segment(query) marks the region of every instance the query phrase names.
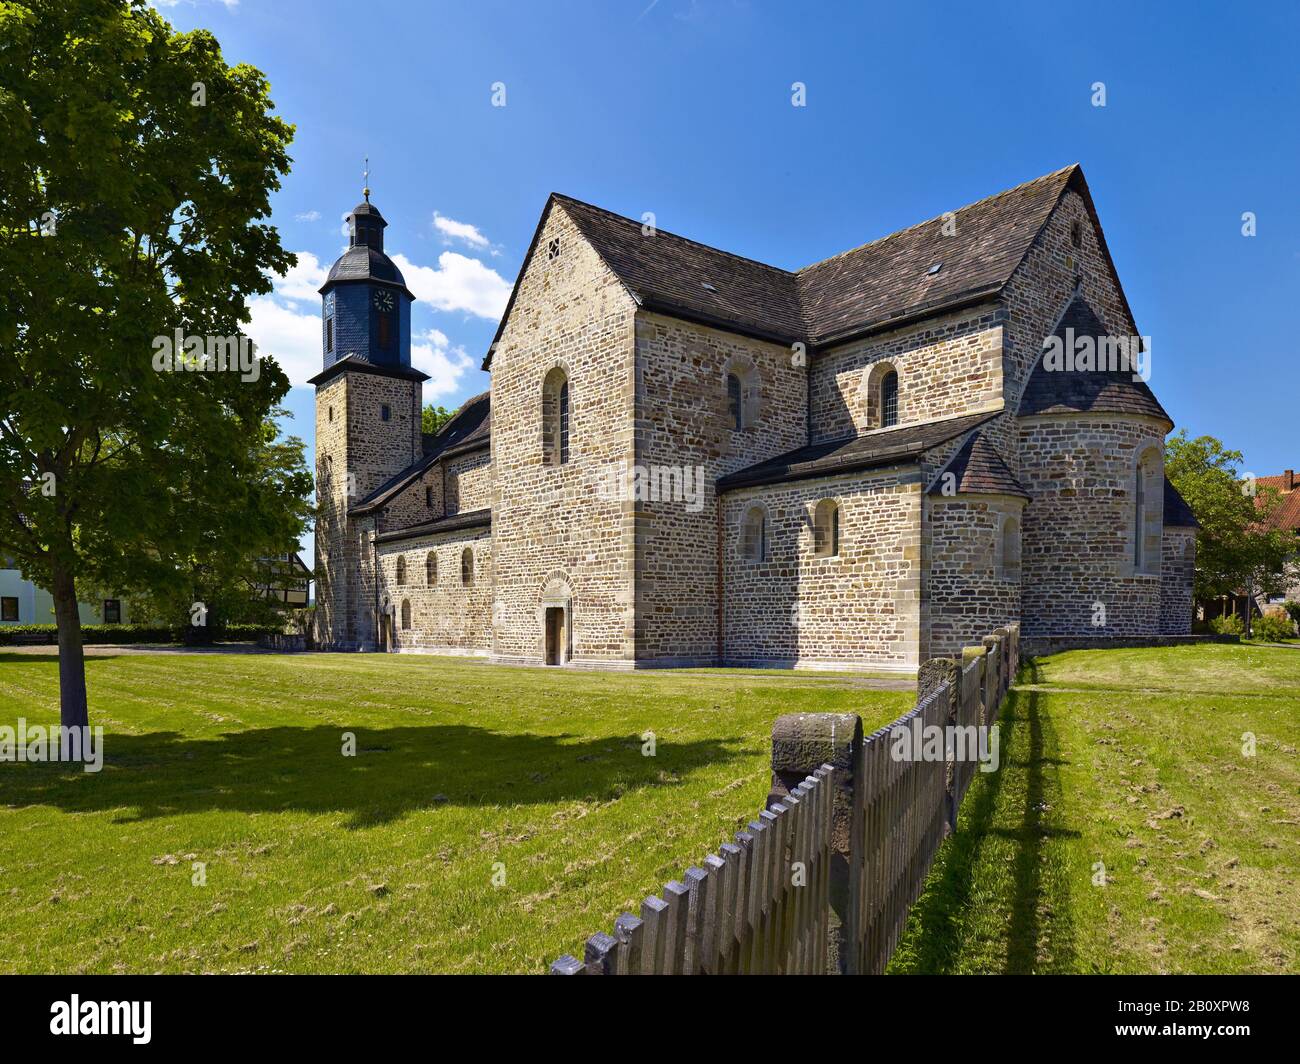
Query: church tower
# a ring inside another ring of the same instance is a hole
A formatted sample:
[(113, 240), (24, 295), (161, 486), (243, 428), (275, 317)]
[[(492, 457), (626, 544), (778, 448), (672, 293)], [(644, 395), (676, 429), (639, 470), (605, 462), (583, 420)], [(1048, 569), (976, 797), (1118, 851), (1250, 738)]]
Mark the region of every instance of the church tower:
[(318, 511), (315, 538), (315, 571), (317, 583), (316, 638), (323, 647), (363, 649), (374, 647), (378, 632), (373, 599), (373, 537), (377, 531), (374, 517), (352, 518), (350, 510), (421, 456), (421, 384), (428, 376), (410, 367), (410, 307), (414, 299), (398, 269), (384, 251), (385, 219), (369, 200), (370, 188), (364, 189), (364, 200), (349, 213), (349, 247), (332, 267), (321, 290), (323, 370), (309, 381), (316, 387), (316, 478)]

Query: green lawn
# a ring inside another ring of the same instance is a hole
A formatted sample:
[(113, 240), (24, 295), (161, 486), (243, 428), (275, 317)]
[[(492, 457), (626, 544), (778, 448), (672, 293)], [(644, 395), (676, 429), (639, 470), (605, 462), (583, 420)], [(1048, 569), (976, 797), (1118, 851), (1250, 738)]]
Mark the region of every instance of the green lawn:
[[(99, 775), (53, 765), (0, 764), (0, 971), (537, 972), (682, 872), (756, 814), (769, 787), (770, 725), (782, 712), (860, 711), (870, 730), (911, 706), (907, 692), (865, 690), (843, 677), (710, 671), (615, 674), (501, 668), (430, 657), (357, 655), (201, 656), (125, 655), (87, 658), (92, 723), (105, 727), (106, 765)], [(0, 654), (0, 724), (57, 722), (57, 664), (51, 655)], [(343, 733), (356, 733), (357, 756), (342, 757)], [(643, 757), (641, 736), (655, 732), (657, 756)], [(193, 885), (194, 862), (206, 863), (206, 885)], [(497, 864), (504, 866), (505, 885), (492, 884)]]
[[(1300, 963), (1300, 649), (1203, 645), (1153, 650), (1078, 651), (1045, 658), (1023, 672), (1003, 714), (1001, 772), (977, 777), (964, 805), (957, 835), (946, 843), (890, 969), (900, 972), (1298, 972)], [(1242, 735), (1255, 735), (1255, 757), (1244, 756)]]

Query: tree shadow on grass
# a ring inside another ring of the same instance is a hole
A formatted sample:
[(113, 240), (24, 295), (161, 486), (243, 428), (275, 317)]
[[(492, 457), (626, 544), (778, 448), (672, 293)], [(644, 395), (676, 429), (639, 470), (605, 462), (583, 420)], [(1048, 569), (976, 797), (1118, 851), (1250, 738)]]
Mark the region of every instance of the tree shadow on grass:
[[(641, 737), (634, 735), (573, 740), (573, 736), (499, 732), (463, 725), (344, 730), (336, 726), (262, 728), (228, 733), (214, 738), (189, 738), (175, 732), (104, 735), (104, 766), (99, 773), (85, 773), (79, 764), (0, 763), (0, 805), (12, 809), (43, 806), (70, 812), (121, 811), (117, 823), (212, 811), (346, 813), (351, 829), (387, 824), (414, 810), (450, 806), (537, 804), (571, 800), (609, 800), (637, 787), (675, 785), (696, 769), (753, 755), (738, 738), (658, 744), (655, 757), (643, 757)], [(346, 734), (355, 734), (355, 756), (343, 756)]]
[[(954, 971), (963, 948), (962, 932), (976, 903), (975, 889), (989, 880), (978, 868), (989, 838), (1003, 838), (1013, 842), (1010, 893), (997, 900), (1007, 915), (1005, 973), (1037, 972), (1042, 928), (1038, 914), (1045, 897), (1042, 882), (1043, 847), (1048, 839), (1079, 838), (1080, 831), (1048, 824), (1043, 814), (1057, 809), (1056, 821), (1063, 804), (1056, 769), (1067, 762), (1050, 755), (1038, 691), (1013, 691), (1004, 704), (998, 720), (1003, 761), (997, 773), (977, 773), (963, 807), (957, 833), (946, 841), (922, 895), (909, 917), (898, 970), (932, 973)], [(1054, 900), (1050, 934), (1053, 969), (1070, 969), (1074, 956), (1074, 934), (1067, 899)], [(1007, 819), (1017, 784), (1025, 792), (1018, 822), (1007, 827), (996, 822)], [(1037, 663), (1029, 661), (1025, 680), (1030, 685), (1041, 683)], [(1010, 754), (1018, 740), (1028, 743), (1024, 758), (1012, 758)], [(1009, 774), (1016, 774), (1016, 783), (1008, 783)], [(1000, 803), (1004, 788), (1010, 796)]]

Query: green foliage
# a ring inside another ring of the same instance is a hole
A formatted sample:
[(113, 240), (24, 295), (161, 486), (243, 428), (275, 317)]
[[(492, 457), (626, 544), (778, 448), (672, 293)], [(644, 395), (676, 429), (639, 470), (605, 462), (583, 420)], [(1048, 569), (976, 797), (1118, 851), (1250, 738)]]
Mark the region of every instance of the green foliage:
[(1195, 596), (1200, 601), (1243, 592), (1253, 595), (1278, 591), (1287, 579), (1288, 559), (1294, 549), (1294, 536), (1265, 528), (1261, 525), (1278, 502), (1278, 493), (1266, 488), (1255, 495), (1253, 482), (1243, 481), (1239, 469), (1242, 453), (1225, 448), (1221, 441), (1207, 435), (1190, 440), (1182, 430), (1168, 440), (1164, 472), (1189, 505), (1201, 526), (1197, 538)]
[(1286, 613), (1297, 627), (1300, 628), (1300, 601), (1289, 600), (1283, 603), (1283, 607)]
[(1209, 621), (1209, 628), (1213, 633), (1221, 635), (1233, 635), (1240, 636), (1244, 634), (1244, 624), (1240, 615), (1235, 613), (1213, 618)]
[(1279, 642), (1295, 638), (1296, 634), (1295, 624), (1287, 616), (1277, 613), (1269, 613), (1255, 620), (1252, 626), (1252, 634), (1254, 638), (1267, 642)]
[(441, 430), (454, 415), (455, 411), (450, 411), (441, 405), (437, 406), (426, 404), (422, 410), (422, 433), (432, 435)]
[[(236, 372), (157, 372), (153, 364), (158, 337), (238, 338), (249, 317), (247, 296), (271, 291), (271, 275), (294, 264), (269, 221), (270, 197), (289, 167), (290, 125), (274, 115), (265, 76), (249, 65), (228, 66), (210, 32), (177, 33), (143, 0), (70, 0), (56, 4), (17, 0), (0, 4), (0, 122), (5, 146), (0, 165), (0, 392), (7, 402), (0, 423), (0, 550), (56, 599), (56, 612), (75, 634), (76, 584), (113, 588), (121, 594), (190, 597), (200, 576), (222, 586), (242, 558), (295, 546), (305, 526), (311, 479), (296, 441), (276, 442), (274, 420), (290, 383), (275, 361), (263, 357), (255, 380)], [(65, 709), (84, 713), (84, 691), (78, 682)], [(81, 679), (80, 664), (64, 683)]]

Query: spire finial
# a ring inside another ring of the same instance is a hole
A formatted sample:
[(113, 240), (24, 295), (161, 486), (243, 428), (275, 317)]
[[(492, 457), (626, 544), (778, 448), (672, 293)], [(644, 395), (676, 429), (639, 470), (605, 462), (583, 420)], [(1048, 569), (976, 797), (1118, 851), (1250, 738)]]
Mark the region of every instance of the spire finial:
[(369, 186), (369, 175), (370, 171), (368, 157), (366, 156), (363, 172), (364, 186), (363, 191), (365, 202), (369, 202), (370, 189)]

